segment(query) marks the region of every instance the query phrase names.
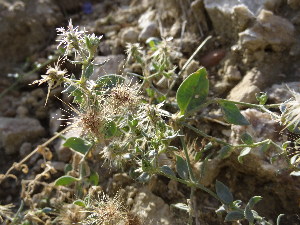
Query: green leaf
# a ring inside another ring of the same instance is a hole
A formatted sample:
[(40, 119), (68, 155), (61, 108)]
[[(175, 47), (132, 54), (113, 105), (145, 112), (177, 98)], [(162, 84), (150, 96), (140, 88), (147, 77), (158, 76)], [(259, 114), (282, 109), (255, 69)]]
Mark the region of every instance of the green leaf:
[(88, 79), (93, 73), (94, 71), (94, 65), (90, 64), (86, 69), (84, 73), (84, 77)]
[(228, 187), (221, 182), (217, 180), (216, 183), (216, 193), (218, 197), (219, 197), (222, 202), (223, 203), (228, 205), (232, 203), (233, 201), (233, 196)]
[(66, 141), (63, 145), (63, 146), (71, 148), (76, 151), (80, 153), (84, 154), (88, 151), (91, 146), (91, 145), (92, 144), (88, 143), (82, 139), (77, 137), (71, 137), (70, 139), (69, 137)]
[(225, 158), (229, 157), (233, 149), (228, 145), (224, 145), (226, 146), (223, 146), (219, 152), (219, 155), (218, 155), (221, 159), (225, 159)]
[(261, 199), (262, 201), (262, 197), (260, 196), (254, 196), (249, 200), (248, 204), (250, 209), (253, 209), (254, 205), (260, 201)]
[(242, 162), (243, 158), (243, 157), (250, 153), (251, 149), (251, 147), (245, 147), (240, 153), (238, 157), (238, 160), (241, 164), (243, 161)]
[(189, 174), (187, 162), (181, 157), (177, 155), (176, 156), (176, 170), (179, 175), (182, 179), (187, 180), (189, 178)]
[(50, 213), (54, 211), (54, 209), (49, 207), (46, 207), (42, 209), (42, 212), (48, 214), (46, 213)]
[(194, 159), (197, 163), (201, 158), (202, 156), (202, 152), (200, 151), (196, 153)]
[(207, 75), (205, 68), (202, 68), (188, 76), (182, 83), (178, 89), (177, 92), (176, 97), (178, 105), (179, 106), (181, 115), (183, 115), (188, 111), (192, 110), (196, 108), (205, 102), (205, 100), (208, 95), (209, 87), (209, 83)]
[(243, 133), (241, 136), (241, 141), (246, 144), (250, 145), (253, 144), (253, 140), (251, 136), (252, 135), (250, 135), (247, 133)]
[(113, 121), (109, 121), (105, 126), (105, 137), (108, 138), (112, 137), (116, 134), (117, 130), (117, 126), (115, 122)]
[(228, 213), (225, 218), (225, 222), (234, 221), (235, 221), (239, 220), (244, 219), (244, 215), (243, 212), (237, 211), (232, 211)]
[(102, 91), (110, 89), (117, 86), (118, 85), (124, 83), (125, 79), (123, 76), (112, 74), (108, 75), (106, 75), (102, 76), (95, 81), (96, 84), (94, 88), (96, 89), (94, 90)]
[(231, 124), (240, 125), (248, 125), (250, 124), (247, 120), (240, 112), (237, 106), (234, 104), (225, 100), (219, 100), (218, 102), (224, 114), (224, 117), (227, 122)]
[(59, 178), (54, 182), (55, 186), (64, 186), (69, 185), (76, 181), (79, 181), (79, 179), (71, 176), (65, 175), (67, 176), (63, 176)]
[(80, 200), (75, 200), (72, 204), (84, 207), (86, 207), (86, 205), (83, 200), (82, 200), (78, 199)]
[(269, 143), (264, 143), (261, 147), (260, 151), (264, 153), (267, 153), (265, 152), (269, 149), (270, 145)]
[(82, 104), (84, 94), (83, 93), (80, 89), (76, 89), (69, 95), (74, 96), (73, 102), (76, 103), (80, 104), (81, 102)]
[(258, 94), (257, 92), (256, 97), (256, 98), (260, 105), (263, 105), (267, 102), (268, 98), (267, 94), (263, 92), (261, 92)]
[(98, 173), (93, 171), (89, 177), (88, 179), (91, 184), (95, 186), (97, 186), (99, 182), (99, 177)]
[(176, 177), (176, 176), (172, 169), (169, 167), (165, 165), (161, 167), (161, 172), (163, 173), (169, 177)]
[(250, 224), (253, 224), (254, 222), (254, 218), (255, 220), (253, 213), (248, 204), (247, 205), (245, 208), (244, 214), (245, 218), (249, 221)]
[(66, 174), (72, 170), (73, 168), (72, 169), (72, 164), (66, 164), (64, 168), (64, 173)]

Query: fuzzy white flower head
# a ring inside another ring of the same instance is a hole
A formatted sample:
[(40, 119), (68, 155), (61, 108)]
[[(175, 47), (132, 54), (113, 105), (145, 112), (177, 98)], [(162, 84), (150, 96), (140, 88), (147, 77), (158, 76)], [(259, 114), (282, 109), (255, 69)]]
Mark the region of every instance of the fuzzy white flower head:
[(295, 130), (295, 128), (297, 128), (300, 122), (300, 93), (297, 92), (288, 88), (291, 94), (292, 94), (292, 98), (291, 98), (283, 103), (282, 102), (281, 109), (282, 112), (281, 117), (281, 121), (284, 126), (285, 124), (285, 129), (290, 126), (293, 126)]
[(83, 36), (86, 32), (85, 30), (81, 31), (78, 30), (78, 26), (74, 27), (72, 23), (72, 20), (69, 21), (68, 29), (66, 30), (65, 28), (61, 27), (62, 28), (57, 28), (57, 32), (59, 36), (62, 38), (57, 41), (61, 43), (59, 43), (58, 48), (61, 46), (66, 49), (66, 50), (65, 54), (67, 55), (69, 53), (73, 50), (75, 50), (75, 53), (78, 53), (80, 50), (80, 43), (84, 41), (84, 37)]

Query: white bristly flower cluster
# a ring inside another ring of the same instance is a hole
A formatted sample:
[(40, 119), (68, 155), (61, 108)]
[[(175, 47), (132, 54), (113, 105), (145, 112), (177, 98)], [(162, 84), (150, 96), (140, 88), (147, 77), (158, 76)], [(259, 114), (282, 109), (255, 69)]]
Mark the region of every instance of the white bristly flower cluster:
[(298, 126), (300, 122), (300, 93), (297, 92), (289, 89), (293, 97), (283, 103), (282, 102), (281, 108), (280, 106), (282, 112), (281, 117), (281, 121), (284, 126), (285, 124), (285, 129), (290, 126), (294, 126), (293, 127), (295, 130)]

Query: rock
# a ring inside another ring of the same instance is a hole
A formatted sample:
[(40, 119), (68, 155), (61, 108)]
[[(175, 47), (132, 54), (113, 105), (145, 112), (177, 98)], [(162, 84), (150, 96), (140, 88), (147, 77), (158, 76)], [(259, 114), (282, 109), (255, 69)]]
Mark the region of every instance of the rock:
[[(277, 121), (273, 120), (269, 114), (261, 112), (255, 109), (248, 109), (241, 112), (244, 116), (251, 124), (247, 126), (233, 125), (232, 124), (231, 135), (229, 142), (234, 145), (241, 144), (241, 137), (244, 133), (248, 133), (252, 138), (254, 142), (264, 141), (262, 140), (270, 139), (277, 143), (281, 141), (281, 136), (279, 132), (282, 128)], [(277, 179), (278, 170), (283, 169), (288, 167), (286, 160), (282, 157), (283, 158), (278, 158), (273, 162), (271, 164), (270, 158), (276, 154), (278, 154), (278, 150), (274, 146), (270, 146), (269, 150), (262, 151), (260, 147), (252, 149), (249, 154), (244, 157), (243, 162), (243, 167), (239, 166), (241, 171), (246, 171), (247, 174), (255, 174), (256, 176), (266, 178), (272, 180)], [(234, 154), (231, 159), (235, 161), (237, 157), (238, 152), (234, 152)]]
[(175, 224), (172, 218), (169, 206), (159, 197), (155, 195), (148, 190), (144, 189), (137, 193), (134, 199), (134, 202), (132, 207), (131, 212), (136, 215), (146, 224), (157, 224), (164, 225)]
[(12, 154), (17, 153), (23, 142), (33, 142), (44, 135), (45, 131), (38, 120), (31, 118), (14, 118), (0, 117), (0, 147), (4, 148), (6, 154)]
[(292, 9), (296, 10), (300, 8), (300, 1), (298, 0), (288, 0), (287, 3)]
[(150, 22), (152, 23), (148, 23), (147, 26), (144, 27), (140, 33), (138, 37), (139, 41), (144, 42), (149, 38), (152, 37), (159, 37), (159, 30), (157, 24), (154, 22)]
[(51, 164), (55, 170), (60, 172), (64, 172), (64, 169), (66, 165), (64, 162), (54, 161), (52, 161)]
[(136, 43), (138, 40), (139, 32), (134, 27), (131, 27), (127, 28), (120, 32), (122, 33), (121, 36), (121, 40), (124, 44), (125, 46), (127, 42), (128, 43)]
[(281, 17), (275, 15), (270, 11), (262, 10), (257, 18), (257, 22), (252, 27), (248, 29), (243, 32), (239, 33), (239, 44), (244, 48), (254, 51), (262, 49), (269, 48), (274, 51), (279, 52), (284, 50), (291, 46), (295, 40), (294, 39), (294, 31), (295, 29), (292, 23), (285, 19)]
[(148, 11), (141, 15), (138, 21), (138, 26), (140, 29), (144, 29), (146, 27), (155, 20), (156, 15), (156, 11), (155, 10), (152, 10)]
[(270, 0), (250, 1), (242, 0), (244, 1), (236, 0), (230, 0), (226, 1), (220, 0), (204, 0), (204, 6), (212, 22), (214, 28), (216, 32), (229, 38), (236, 39), (238, 33), (242, 31), (249, 22), (253, 20), (258, 13), (263, 9), (268, 9), (272, 11), (276, 9), (280, 4), (282, 0)]
[(19, 150), (20, 156), (22, 158), (23, 158), (31, 152), (33, 148), (32, 144), (28, 142), (24, 142), (21, 146)]
[(289, 90), (288, 88), (297, 92), (300, 92), (300, 82), (288, 82), (290, 83), (279, 84), (275, 84), (271, 87), (265, 90), (268, 95), (269, 100), (273, 103), (282, 103), (292, 97), (292, 95)]
[[(68, 163), (70, 160), (72, 156), (73, 152), (67, 147), (63, 146), (65, 140), (59, 139), (57, 143), (55, 145), (55, 151), (58, 157), (58, 160), (64, 162)], [(75, 128), (73, 128), (64, 134), (64, 137), (67, 139), (71, 137), (80, 137), (82, 132), (83, 131), (79, 128), (73, 127)]]
[(123, 55), (109, 55), (107, 56), (99, 56), (95, 57), (95, 64), (100, 64), (106, 61), (108, 61), (102, 66), (97, 66), (94, 71), (93, 75), (91, 77), (92, 80), (95, 80), (99, 78), (100, 76), (110, 74), (120, 74), (121, 65), (124, 61), (125, 60), (125, 56)]
[(19, 62), (23, 61), (30, 55), (44, 48), (48, 44), (50, 40), (55, 38), (55, 29), (63, 20), (62, 14), (57, 6), (50, 0), (33, 0), (31, 1), (14, 1), (11, 3), (0, 3), (1, 9), (2, 7), (0, 18), (0, 34), (1, 38), (0, 47), (0, 67), (1, 75), (4, 74)]
[[(216, 178), (218, 175), (222, 166), (223, 166), (222, 161), (222, 160), (218, 158), (213, 158), (215, 159), (210, 159), (207, 161), (206, 162), (202, 161), (203, 162), (197, 162), (193, 167), (194, 172), (199, 181), (199, 183), (203, 184), (204, 186), (208, 186), (214, 183)], [(203, 169), (203, 167), (205, 163), (205, 167)], [(202, 170), (204, 169), (205, 171), (203, 172)]]
[(238, 66), (235, 66), (229, 65), (226, 69), (224, 77), (225, 80), (230, 81), (240, 81), (242, 78), (241, 74), (237, 67)]
[(254, 68), (246, 74), (240, 82), (232, 89), (227, 97), (229, 100), (246, 102), (251, 103), (255, 103), (257, 102), (255, 94), (260, 92), (263, 87), (264, 79), (263, 80), (263, 75), (261, 72)]
[(191, 6), (190, 6), (195, 16), (194, 15), (197, 25), (198, 23), (201, 28), (201, 36), (203, 36), (203, 32), (207, 32), (208, 30), (207, 17), (206, 19), (205, 11), (204, 7), (203, 0), (196, 0), (191, 3)]
[(49, 130), (52, 135), (56, 133), (59, 129), (62, 123), (62, 111), (61, 109), (57, 109), (55, 110), (54, 110), (50, 112), (49, 125)]
[(186, 68), (182, 75), (183, 76), (183, 80), (184, 79), (191, 74), (197, 71), (200, 67), (200, 65), (198, 61), (192, 60)]
[(180, 37), (181, 31), (181, 24), (179, 20), (176, 20), (175, 22), (170, 29), (169, 34), (170, 36), (175, 38), (176, 37)]
[(19, 105), (16, 111), (17, 115), (17, 117), (26, 117), (28, 114), (29, 110), (24, 106), (20, 105), (20, 107)]

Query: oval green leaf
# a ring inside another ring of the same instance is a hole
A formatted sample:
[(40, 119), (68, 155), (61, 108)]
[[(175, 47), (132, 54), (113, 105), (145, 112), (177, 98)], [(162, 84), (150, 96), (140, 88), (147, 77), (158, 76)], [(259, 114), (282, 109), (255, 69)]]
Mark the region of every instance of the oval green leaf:
[(189, 174), (187, 162), (181, 157), (177, 155), (176, 156), (176, 170), (179, 175), (182, 179), (187, 180), (189, 178)]
[(125, 79), (124, 77), (119, 75), (113, 74), (108, 74), (110, 75), (105, 75), (100, 77), (100, 78), (95, 81), (96, 85), (94, 88), (96, 89), (94, 90), (102, 91), (113, 88), (119, 84), (120, 84), (124, 83)]
[(248, 204), (250, 209), (253, 209), (254, 205), (260, 201), (261, 199), (262, 201), (262, 197), (260, 196), (254, 196), (249, 200)]
[(249, 221), (250, 224), (253, 224), (254, 222), (254, 218), (255, 220), (253, 213), (248, 204), (247, 205), (245, 208), (244, 214), (245, 218)]
[(54, 186), (64, 186), (69, 185), (76, 181), (78, 181), (80, 180), (74, 177), (70, 176), (65, 175), (67, 176), (63, 176), (57, 179), (54, 184), (56, 185)]
[(105, 136), (106, 138), (110, 138), (112, 137), (116, 134), (117, 130), (117, 126), (115, 122), (114, 121), (110, 121), (106, 123), (105, 126)]
[(233, 150), (233, 148), (228, 145), (224, 145), (226, 146), (223, 146), (219, 152), (218, 156), (222, 159), (224, 159), (228, 157), (229, 157)]
[(225, 218), (225, 222), (234, 221), (235, 221), (239, 220), (244, 219), (244, 215), (243, 212), (237, 211), (232, 211), (228, 213)]
[(251, 149), (250, 147), (245, 147), (240, 153), (238, 157), (238, 161), (241, 163), (243, 162), (242, 159), (243, 161), (243, 157), (250, 153)]
[(250, 135), (247, 133), (243, 133), (241, 136), (241, 141), (246, 144), (250, 145), (253, 144), (253, 140), (251, 136), (252, 135)]
[(76, 137), (70, 137), (72, 138), (68, 138), (63, 145), (63, 146), (71, 148), (76, 151), (80, 153), (84, 154), (88, 151), (91, 146), (91, 144), (86, 142), (86, 141), (80, 138)]
[(77, 205), (82, 207), (86, 207), (86, 205), (83, 200), (78, 199), (80, 200), (76, 200), (71, 204)]
[(97, 172), (92, 172), (89, 178), (88, 179), (91, 184), (95, 186), (98, 185), (99, 181), (99, 176)]
[(227, 122), (231, 124), (240, 125), (248, 125), (250, 124), (247, 120), (240, 112), (237, 106), (234, 104), (225, 100), (218, 101), (218, 102), (224, 114), (224, 117)]
[(172, 169), (169, 167), (165, 165), (161, 167), (161, 172), (163, 173), (168, 177), (176, 177), (176, 176)]
[(188, 111), (192, 110), (196, 108), (205, 102), (206, 97), (208, 96), (209, 87), (209, 83), (207, 75), (207, 72), (205, 68), (200, 68), (199, 70), (194, 73), (190, 75), (184, 80), (180, 86), (177, 91), (176, 98), (178, 105), (179, 106), (181, 115), (183, 115)]
[(223, 203), (227, 205), (231, 204), (233, 201), (233, 196), (228, 187), (221, 182), (217, 180), (216, 183), (216, 193), (218, 197), (219, 197), (222, 202)]
[(88, 78), (93, 74), (94, 70), (94, 65), (90, 64), (86, 69), (84, 75), (85, 78)]

